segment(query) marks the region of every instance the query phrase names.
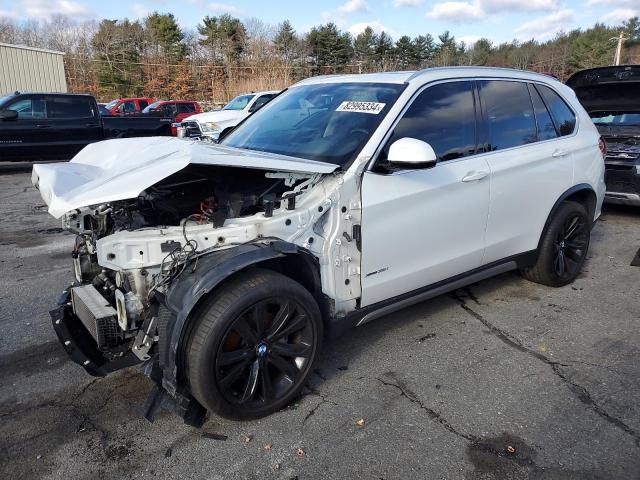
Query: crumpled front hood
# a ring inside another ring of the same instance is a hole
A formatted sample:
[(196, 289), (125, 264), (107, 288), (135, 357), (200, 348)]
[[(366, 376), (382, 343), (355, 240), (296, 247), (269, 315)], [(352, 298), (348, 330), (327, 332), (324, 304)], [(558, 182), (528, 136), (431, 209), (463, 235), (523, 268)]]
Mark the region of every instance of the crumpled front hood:
[(241, 119), (246, 116), (246, 112), (242, 111), (222, 110), (217, 110), (219, 111), (206, 112), (193, 115), (185, 119), (184, 121), (195, 121), (199, 123), (210, 122), (224, 122)]
[(333, 164), (273, 154), (226, 147), (170, 137), (145, 137), (109, 140), (88, 145), (69, 162), (50, 164), (37, 164), (33, 166), (32, 182), (39, 189), (43, 199), (49, 207), (49, 213), (57, 218), (73, 209), (120, 200), (136, 198), (142, 191), (191, 164), (225, 166), (300, 173), (330, 173), (339, 168)]

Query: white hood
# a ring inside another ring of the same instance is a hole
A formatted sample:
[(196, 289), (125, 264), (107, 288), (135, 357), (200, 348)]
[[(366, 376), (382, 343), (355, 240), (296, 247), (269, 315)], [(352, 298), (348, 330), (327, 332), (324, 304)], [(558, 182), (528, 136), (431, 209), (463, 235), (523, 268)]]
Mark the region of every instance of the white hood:
[(275, 171), (328, 174), (338, 167), (333, 164), (273, 154), (226, 147), (170, 137), (145, 137), (109, 140), (88, 145), (68, 163), (37, 164), (33, 167), (32, 182), (39, 189), (43, 199), (49, 207), (49, 213), (57, 218), (72, 209), (119, 200), (135, 198), (144, 190), (192, 163), (196, 164), (251, 168)]
[(238, 120), (243, 118), (249, 114), (243, 110), (218, 110), (216, 111), (206, 112), (193, 115), (183, 120), (184, 121), (195, 121), (199, 123), (210, 122), (224, 122)]

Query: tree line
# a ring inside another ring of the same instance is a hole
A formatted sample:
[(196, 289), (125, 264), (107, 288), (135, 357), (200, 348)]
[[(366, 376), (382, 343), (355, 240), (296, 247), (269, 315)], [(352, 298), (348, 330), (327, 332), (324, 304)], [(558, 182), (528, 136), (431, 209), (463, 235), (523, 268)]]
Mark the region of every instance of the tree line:
[(640, 21), (636, 16), (614, 27), (598, 23), (591, 27), (559, 33), (549, 41), (514, 41), (497, 44), (483, 38), (470, 45), (460, 42), (448, 31), (435, 36), (429, 33), (412, 37), (404, 35), (395, 40), (385, 32), (376, 33), (370, 26), (354, 37), (331, 23), (313, 27), (304, 34), (298, 33), (287, 19), (278, 25), (271, 25), (254, 18), (242, 21), (228, 14), (204, 17), (195, 30), (182, 30), (172, 14), (154, 12), (142, 20), (111, 20), (76, 22), (59, 15), (48, 22), (14, 22), (0, 19), (0, 42), (47, 48), (64, 52), (67, 81), (70, 91), (92, 93), (102, 101), (118, 97), (143, 95), (165, 99), (195, 99), (200, 101), (221, 103), (242, 92), (266, 89), (279, 89), (308, 76), (332, 73), (360, 73), (458, 65), (478, 65), (518, 68), (550, 73), (564, 80), (576, 70), (612, 64), (616, 45), (611, 39), (623, 32), (627, 38), (622, 59), (624, 63), (640, 63)]

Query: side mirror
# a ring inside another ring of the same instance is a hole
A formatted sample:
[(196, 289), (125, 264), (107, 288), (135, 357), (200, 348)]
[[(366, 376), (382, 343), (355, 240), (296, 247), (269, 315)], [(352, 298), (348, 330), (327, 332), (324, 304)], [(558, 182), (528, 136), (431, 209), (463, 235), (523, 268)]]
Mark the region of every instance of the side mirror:
[(14, 110), (4, 110), (0, 112), (0, 120), (16, 120), (18, 117), (18, 112)]
[(390, 146), (387, 160), (395, 166), (408, 169), (427, 168), (431, 168), (435, 166), (437, 162), (437, 157), (431, 145), (421, 140), (405, 137), (396, 141)]

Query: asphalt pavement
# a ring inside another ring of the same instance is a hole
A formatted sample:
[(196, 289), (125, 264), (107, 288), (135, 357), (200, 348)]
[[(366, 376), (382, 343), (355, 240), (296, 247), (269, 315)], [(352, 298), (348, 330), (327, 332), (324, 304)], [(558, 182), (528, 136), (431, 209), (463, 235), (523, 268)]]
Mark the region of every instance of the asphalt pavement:
[(377, 479), (640, 479), (640, 268), (629, 265), (640, 245), (640, 208), (607, 207), (592, 233), (590, 256), (583, 272), (574, 284), (556, 290), (528, 282), (511, 272), (402, 311), (352, 331), (325, 345), (319, 364), (303, 394), (289, 408), (261, 420), (240, 423), (212, 416), (202, 429), (189, 428), (176, 417), (166, 413), (150, 424), (137, 413), (152, 384), (134, 367), (97, 380), (69, 361), (57, 342), (47, 313), (72, 277), (70, 252), (74, 240), (50, 215), (30, 180), (30, 165), (0, 164), (0, 479), (121, 479), (125, 478), (236, 479), (331, 479), (354, 478)]

